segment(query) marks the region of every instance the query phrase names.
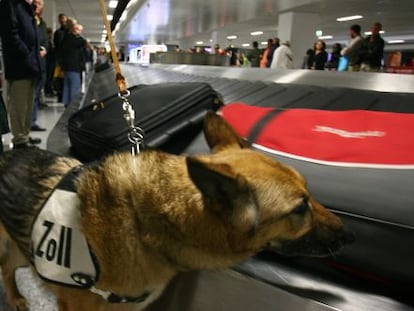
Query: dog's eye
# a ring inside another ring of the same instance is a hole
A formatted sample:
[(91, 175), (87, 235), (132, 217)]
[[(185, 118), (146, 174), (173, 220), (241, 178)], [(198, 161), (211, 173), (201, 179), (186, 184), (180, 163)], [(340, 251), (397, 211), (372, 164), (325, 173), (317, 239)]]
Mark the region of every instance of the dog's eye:
[(308, 199), (306, 198), (304, 198), (301, 203), (297, 206), (295, 208), (292, 212), (292, 213), (302, 215), (304, 215), (307, 211), (309, 207)]

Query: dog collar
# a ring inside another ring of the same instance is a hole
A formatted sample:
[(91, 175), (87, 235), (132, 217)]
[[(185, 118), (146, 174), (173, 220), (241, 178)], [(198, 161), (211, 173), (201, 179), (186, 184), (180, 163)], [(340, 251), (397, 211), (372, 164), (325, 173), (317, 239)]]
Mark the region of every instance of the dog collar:
[(99, 278), (99, 264), (81, 230), (80, 223), (79, 199), (76, 192), (75, 181), (81, 171), (90, 166), (79, 166), (74, 168), (62, 178), (46, 202), (37, 216), (32, 227), (33, 261), (36, 270), (40, 277), (46, 281), (65, 286), (86, 289), (101, 297), (110, 303), (142, 303), (150, 296), (151, 292), (147, 291), (137, 297), (118, 295), (112, 292), (96, 288), (95, 285)]
[(126, 296), (120, 296), (108, 291), (101, 290), (93, 286), (92, 287), (88, 289), (93, 293), (98, 295), (109, 302), (110, 303), (141, 303), (143, 302), (150, 296), (151, 292), (147, 291), (145, 291), (142, 295), (134, 297)]

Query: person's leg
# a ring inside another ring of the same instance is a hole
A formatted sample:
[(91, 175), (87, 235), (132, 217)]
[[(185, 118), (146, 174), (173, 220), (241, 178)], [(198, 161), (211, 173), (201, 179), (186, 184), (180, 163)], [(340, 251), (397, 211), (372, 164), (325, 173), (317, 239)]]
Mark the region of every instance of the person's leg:
[(75, 97), (80, 93), (81, 89), (81, 74), (78, 72), (68, 72), (68, 77), (70, 81), (69, 93), (68, 97), (68, 101), (66, 105), (70, 103), (73, 99)]
[(359, 72), (360, 70), (360, 65), (349, 65), (348, 67), (348, 71), (355, 72)]
[(82, 73), (78, 72), (74, 72), (73, 78), (72, 81), (73, 84), (72, 85), (71, 100), (80, 94), (82, 85)]
[(70, 89), (71, 85), (70, 76), (70, 72), (65, 72), (63, 82), (63, 87), (62, 102), (66, 108), (70, 101)]
[(40, 104), (41, 93), (42, 83), (42, 79), (40, 76), (38, 79), (37, 77), (35, 84), (34, 99), (32, 115), (32, 126), (36, 124), (37, 120), (37, 114), (38, 108)]
[(46, 61), (46, 78), (44, 90), (45, 94), (49, 96), (52, 96), (54, 92), (53, 91), (53, 78), (55, 67), (55, 61), (50, 59)]
[(27, 144), (29, 139), (29, 135), (32, 117), (34, 90), (34, 80), (30, 79), (26, 80), (7, 80), (7, 108), (9, 115), (10, 129), (13, 136), (12, 141), (14, 145), (18, 145)]
[(41, 75), (37, 80), (36, 78), (35, 87), (34, 99), (32, 115), (31, 130), (34, 131), (44, 131), (47, 129), (40, 127), (37, 123), (38, 110), (41, 106), (45, 106), (44, 105), (42, 101), (42, 91), (45, 83), (46, 77), (45, 71), (44, 73), (43, 71)]

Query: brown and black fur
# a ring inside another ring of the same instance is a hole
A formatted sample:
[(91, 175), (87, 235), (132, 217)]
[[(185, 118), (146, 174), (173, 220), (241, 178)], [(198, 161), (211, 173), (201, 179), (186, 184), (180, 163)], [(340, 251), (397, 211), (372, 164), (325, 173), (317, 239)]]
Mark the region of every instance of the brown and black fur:
[[(77, 178), (76, 187), (81, 203), (80, 210), (83, 231), (100, 267), (100, 277), (95, 287), (133, 298), (147, 291), (154, 293), (150, 300), (156, 298), (172, 277), (181, 271), (204, 269), (218, 269), (233, 266), (267, 247), (286, 254), (325, 255), (337, 250), (348, 240), (341, 221), (312, 198), (306, 187), (305, 180), (298, 172), (264, 155), (247, 148), (244, 143), (220, 117), (212, 113), (206, 117), (204, 132), (213, 153), (194, 157), (177, 156), (155, 151), (145, 151), (134, 157), (126, 153), (113, 154), (95, 166), (83, 169)], [(67, 172), (80, 164), (77, 160), (59, 156), (35, 148), (5, 153), (0, 158), (0, 220), (0, 262), (9, 302), (14, 310), (25, 310), (25, 301), (18, 291), (13, 278), (16, 267), (28, 264), (31, 249), (29, 233), (32, 222), (40, 207), (56, 185)], [(59, 310), (140, 310), (148, 304), (109, 304), (100, 297), (86, 290), (73, 289), (46, 284), (57, 294)]]

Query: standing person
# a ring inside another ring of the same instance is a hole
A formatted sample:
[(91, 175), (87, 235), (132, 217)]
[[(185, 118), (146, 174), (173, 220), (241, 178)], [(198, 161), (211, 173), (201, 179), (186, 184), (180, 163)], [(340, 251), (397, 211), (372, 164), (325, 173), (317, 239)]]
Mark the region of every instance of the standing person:
[(342, 49), (342, 45), (340, 43), (337, 43), (333, 44), (331, 53), (328, 61), (325, 67), (329, 70), (334, 71), (336, 71), (338, 67), (339, 61), (339, 59), (341, 55), (340, 53)]
[(253, 49), (247, 54), (247, 58), (250, 63), (251, 63), (251, 67), (260, 67), (261, 53), (260, 49), (258, 47), (258, 43), (259, 42), (255, 41), (252, 43)]
[(64, 37), (61, 45), (60, 60), (62, 68), (64, 72), (63, 103), (66, 108), (74, 97), (81, 93), (81, 74), (84, 69), (83, 50), (87, 43), (86, 39), (81, 36), (81, 33), (83, 28), (80, 24), (69, 22), (68, 18), (68, 25), (71, 25)]
[(312, 49), (308, 49), (305, 54), (302, 65), (302, 69), (311, 69), (312, 65), (313, 59), (314, 50)]
[(40, 57), (39, 52), (40, 48), (37, 36), (33, 4), (31, 0), (2, 0), (0, 3), (0, 34), (2, 42), (3, 56), (5, 68), (5, 77), (7, 81), (7, 108), (9, 115), (13, 147), (14, 149), (27, 147), (31, 144), (36, 144), (42, 141), (38, 138), (32, 138), (29, 136), (31, 124), (34, 94), (34, 87), (35, 81), (40, 73)]
[(1, 70), (0, 72), (0, 153), (4, 152), (3, 148), (2, 135), (8, 133), (10, 130), (8, 125), (8, 121), (7, 112), (3, 99), (2, 88), (2, 81)]
[(62, 102), (63, 88), (63, 78), (60, 73), (61, 71), (60, 60), (61, 44), (65, 35), (67, 31), (66, 25), (67, 21), (67, 16), (61, 12), (58, 16), (58, 20), (61, 27), (55, 31), (53, 37), (53, 43), (55, 48), (56, 60), (56, 73), (54, 77), (54, 87), (58, 100), (58, 102)]
[(293, 67), (293, 54), (291, 49), (290, 48), (290, 43), (289, 41), (285, 41), (281, 46), (276, 49), (273, 58), (271, 65), (272, 70), (273, 69), (279, 68), (286, 69), (292, 69)]
[(363, 39), (361, 35), (361, 28), (359, 24), (355, 24), (351, 26), (349, 31), (351, 39), (350, 40), (348, 46), (341, 50), (341, 55), (346, 57), (348, 60), (348, 71), (359, 71), (360, 69), (361, 59), (360, 54), (363, 43)]
[(214, 49), (214, 54), (220, 55), (224, 55), (227, 53), (222, 49), (221, 49), (219, 44), (215, 44)]
[(272, 44), (268, 52), (267, 56), (267, 60), (266, 67), (269, 68), (271, 67), (272, 61), (274, 56), (274, 52), (280, 47), (280, 39), (277, 37), (275, 37), (272, 42)]
[(39, 107), (47, 106), (42, 102), (42, 91), (46, 81), (46, 60), (48, 40), (47, 37), (47, 27), (44, 21), (41, 16), (44, 4), (43, 0), (34, 0), (35, 10), (35, 21), (37, 28), (37, 34), (40, 46), (40, 73), (39, 77), (35, 80), (35, 91), (32, 118), (31, 131), (46, 131), (46, 128), (40, 127), (37, 123), (37, 116)]
[(267, 44), (267, 46), (264, 51), (260, 62), (260, 68), (267, 68), (267, 62), (269, 51), (271, 50), (273, 43), (273, 39), (268, 39)]
[(362, 54), (362, 58), (361, 71), (376, 72), (380, 72), (381, 70), (383, 58), (385, 43), (379, 32), (382, 30), (382, 24), (376, 21), (371, 28), (371, 32), (372, 34), (363, 40)]
[(317, 70), (324, 70), (328, 59), (328, 54), (326, 51), (326, 45), (324, 41), (319, 39), (315, 42), (313, 51), (310, 55), (309, 63), (310, 65), (310, 69)]
[(53, 80), (54, 72), (56, 64), (56, 58), (54, 45), (53, 40), (53, 29), (48, 27), (47, 30), (48, 41), (46, 59), (46, 79), (44, 91), (46, 96), (50, 96), (50, 97), (54, 96), (53, 85)]
[(230, 66), (237, 66), (239, 65), (238, 54), (238, 49), (233, 46), (234, 45), (230, 45), (227, 49), (227, 54), (229, 55), (230, 59)]

